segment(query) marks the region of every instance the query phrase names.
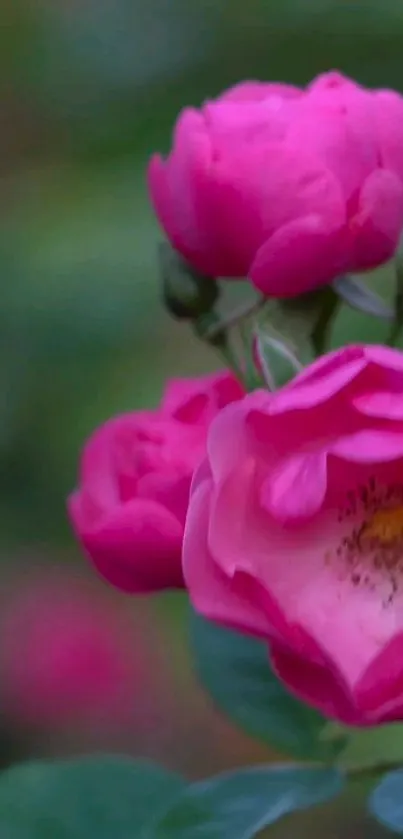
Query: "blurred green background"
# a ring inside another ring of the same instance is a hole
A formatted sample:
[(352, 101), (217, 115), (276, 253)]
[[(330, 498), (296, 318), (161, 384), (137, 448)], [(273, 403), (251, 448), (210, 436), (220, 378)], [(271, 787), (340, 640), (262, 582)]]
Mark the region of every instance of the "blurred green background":
[[(103, 584), (92, 577), (73, 542), (65, 516), (65, 497), (74, 484), (80, 446), (94, 426), (116, 412), (157, 403), (166, 374), (196, 373), (216, 364), (215, 358), (194, 342), (186, 327), (171, 324), (160, 305), (155, 252), (160, 235), (148, 203), (144, 171), (151, 152), (169, 148), (171, 128), (179, 108), (215, 95), (224, 87), (246, 77), (305, 83), (316, 73), (336, 67), (367, 85), (403, 88), (403, 4), (396, 0), (243, 0), (2, 0), (0, 12), (0, 265), (1, 277), (0, 336), (0, 521), (3, 576), (17, 588), (28, 568), (57, 563), (73, 576), (86, 573), (97, 595)], [(214, 714), (194, 685), (181, 632), (181, 599), (167, 597), (151, 604), (120, 598), (117, 608), (129, 611), (137, 645), (155, 644), (162, 674), (156, 693), (156, 710), (152, 723), (123, 732), (100, 731), (89, 737), (86, 727), (48, 731), (45, 725), (28, 729), (4, 716), (10, 755), (59, 753), (97, 748), (118, 748), (157, 757), (194, 775), (253, 759), (267, 759), (267, 753), (237, 734)], [(382, 326), (350, 315), (339, 320), (335, 340), (382, 335)], [(352, 835), (378, 836), (377, 829), (355, 818), (352, 804), (337, 819), (351, 810)], [(322, 823), (326, 836), (341, 835), (332, 816)]]

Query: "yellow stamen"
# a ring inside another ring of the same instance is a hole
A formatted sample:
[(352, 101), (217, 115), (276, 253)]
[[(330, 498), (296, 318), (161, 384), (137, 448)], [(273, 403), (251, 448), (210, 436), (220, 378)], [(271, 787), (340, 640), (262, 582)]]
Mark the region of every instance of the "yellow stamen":
[(375, 539), (385, 545), (388, 545), (398, 540), (403, 538), (403, 505), (384, 509), (377, 510), (368, 522), (366, 522), (360, 536), (369, 539)]

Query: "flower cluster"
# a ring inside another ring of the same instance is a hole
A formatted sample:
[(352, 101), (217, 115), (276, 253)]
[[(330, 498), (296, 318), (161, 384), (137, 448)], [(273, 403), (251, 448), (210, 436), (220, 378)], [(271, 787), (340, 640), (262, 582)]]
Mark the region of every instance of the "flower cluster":
[[(78, 488), (68, 500), (74, 530), (99, 572), (116, 587), (134, 594), (185, 587), (196, 611), (209, 620), (265, 641), (273, 670), (292, 693), (327, 716), (358, 727), (403, 719), (403, 354), (394, 348), (355, 344), (327, 353), (331, 320), (339, 302), (334, 283), (342, 275), (372, 269), (395, 257), (403, 225), (403, 97), (390, 90), (369, 91), (333, 71), (316, 79), (304, 90), (281, 84), (243, 82), (197, 110), (186, 108), (178, 119), (169, 157), (153, 157), (149, 170), (150, 195), (160, 223), (181, 266), (181, 284), (187, 271), (200, 284), (241, 277), (259, 292), (258, 305), (263, 311), (272, 297), (309, 315), (314, 360), (301, 364), (294, 351), (277, 339), (260, 343), (261, 325), (254, 323), (241, 359), (233, 362), (233, 371), (168, 383), (159, 409), (134, 412), (108, 421), (84, 446)], [(231, 358), (230, 328), (240, 320), (221, 319), (216, 306), (217, 294), (207, 295), (209, 312), (188, 314), (199, 335)], [(264, 346), (269, 344), (303, 369), (276, 389), (266, 370)], [(395, 337), (403, 316), (397, 305), (391, 316)], [(176, 309), (186, 317), (186, 299)]]

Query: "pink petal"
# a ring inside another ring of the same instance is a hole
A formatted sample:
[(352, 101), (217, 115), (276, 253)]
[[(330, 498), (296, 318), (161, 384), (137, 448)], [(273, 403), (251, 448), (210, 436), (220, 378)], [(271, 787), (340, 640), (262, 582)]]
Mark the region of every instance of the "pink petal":
[[(284, 534), (283, 543), (271, 533), (271, 552), (266, 573), (266, 581), (272, 596), (276, 597), (288, 621), (298, 624), (321, 645), (339, 682), (349, 686), (349, 690), (353, 691), (369, 664), (373, 660), (395, 631), (399, 603), (385, 611), (385, 603), (391, 589), (386, 581), (373, 577), (373, 586), (364, 584), (366, 562), (363, 556), (360, 571), (354, 572), (343, 555), (337, 556), (337, 546), (342, 545), (344, 536), (353, 530), (354, 522), (344, 521), (338, 528), (336, 522), (331, 526), (329, 516), (326, 535), (325, 515), (321, 525), (318, 521), (294, 536)], [(368, 576), (371, 581), (371, 564), (368, 556)], [(354, 585), (355, 574), (361, 581), (358, 585)], [(285, 563), (287, 567), (287, 574), (283, 574)], [(308, 687), (309, 677), (307, 671), (306, 682)]]
[(401, 720), (403, 709), (403, 633), (400, 629), (370, 665), (365, 672), (356, 689), (357, 704), (372, 722)]
[(210, 377), (201, 377), (200, 379), (186, 378), (169, 380), (165, 388), (162, 402), (161, 409), (165, 414), (183, 423), (191, 425), (197, 424), (203, 421), (208, 405), (209, 399)]
[(223, 571), (222, 567), (215, 562), (206, 542), (206, 535), (209, 523), (208, 511), (212, 485), (208, 479), (200, 480), (196, 477), (186, 524), (183, 554), (183, 565), (185, 579), (194, 607), (206, 617), (258, 637), (280, 639), (293, 643), (301, 652), (321, 661), (323, 657), (313, 640), (299, 627), (288, 625), (282, 612), (275, 600), (271, 596), (246, 570), (233, 569), (229, 576)]
[(211, 485), (212, 477), (212, 473), (210, 463), (206, 457), (196, 468), (193, 474), (191, 484), (191, 497), (196, 491), (200, 485), (206, 481)]
[(278, 230), (265, 241), (258, 251), (250, 269), (249, 276), (255, 286), (265, 295), (283, 298), (292, 297), (315, 289), (333, 280), (343, 269), (343, 231), (336, 214), (334, 226), (317, 215), (308, 215), (280, 226)]
[(381, 463), (385, 461), (391, 461), (403, 456), (403, 430), (399, 433), (390, 432), (383, 430), (364, 430), (341, 438), (329, 448), (329, 453), (355, 463)]
[(307, 382), (313, 383), (315, 381), (323, 382), (332, 374), (338, 370), (343, 371), (345, 367), (350, 368), (350, 363), (364, 358), (365, 346), (358, 344), (351, 344), (330, 351), (316, 359), (294, 377), (294, 379), (287, 385), (287, 389), (293, 388)]
[(304, 409), (316, 406), (325, 402), (338, 393), (344, 390), (350, 383), (355, 381), (368, 364), (363, 348), (358, 346), (351, 346), (339, 349), (320, 358), (299, 374), (285, 387), (276, 392), (271, 402), (269, 411), (273, 415), (289, 410)]
[(95, 524), (87, 519), (79, 493), (70, 498), (69, 511), (76, 533), (100, 574), (106, 578), (111, 584), (124, 591), (142, 593), (183, 586), (181, 566), (181, 552), (183, 529), (175, 517), (155, 501), (138, 499), (116, 507)]
[(380, 149), (380, 160), (383, 167), (396, 173), (401, 180), (403, 180), (403, 99), (401, 95), (393, 91), (387, 90), (375, 91), (373, 95), (374, 101), (374, 111), (378, 136), (378, 141)]
[[(277, 242), (277, 238), (269, 239), (273, 233), (280, 238), (282, 250), (303, 246), (308, 234), (310, 242), (325, 239), (326, 247), (320, 246), (328, 253), (331, 248), (329, 239), (344, 226), (345, 210), (339, 186), (333, 175), (307, 153), (282, 144), (264, 143), (251, 148), (247, 155), (242, 147), (216, 162), (211, 173), (211, 181), (205, 195), (219, 240), (229, 253), (237, 253), (237, 258), (244, 274), (248, 272), (250, 265), (262, 243), (267, 240)], [(293, 234), (294, 228), (284, 237), (281, 227), (307, 213), (311, 214), (307, 221), (302, 221), (303, 235), (297, 227), (298, 235)], [(295, 275), (296, 259), (294, 250), (293, 257), (288, 258), (287, 274)], [(318, 251), (318, 245), (313, 256), (313, 262), (317, 273), (317, 258), (323, 256)], [(275, 255), (270, 261), (270, 268), (275, 269), (280, 257)], [(303, 251), (298, 260), (305, 260)], [(270, 244), (262, 246), (270, 251)], [(280, 281), (283, 288), (283, 276)]]
[(166, 386), (162, 403), (162, 410), (182, 422), (191, 424), (209, 420), (224, 406), (242, 397), (244, 393), (243, 388), (231, 373), (224, 371), (194, 378), (171, 379)]
[(384, 418), (397, 421), (403, 420), (403, 397), (401, 393), (394, 393), (390, 391), (366, 393), (354, 398), (352, 401), (355, 408), (361, 413), (367, 416), (380, 418)]
[(200, 391), (204, 392), (204, 388), (200, 386), (200, 379), (188, 378), (173, 378), (168, 380), (165, 386), (162, 402), (162, 410), (170, 415), (175, 415), (177, 411), (182, 409), (185, 404), (196, 394), (200, 394)]
[(206, 104), (203, 111), (210, 135), (214, 157), (216, 161), (226, 158), (229, 152), (236, 154), (240, 152), (246, 157), (256, 151), (258, 145), (282, 141), (287, 135), (295, 114), (295, 99), (285, 99), (279, 96), (272, 95), (259, 101), (252, 101), (240, 103), (232, 101), (222, 100)]
[(239, 457), (250, 449), (251, 441), (248, 437), (248, 430), (244, 420), (254, 409), (265, 408), (272, 397), (267, 391), (256, 391), (249, 394), (242, 400), (233, 403), (222, 410), (211, 425), (207, 441), (207, 450), (214, 481), (218, 484), (225, 480), (234, 467), (234, 451), (238, 451)]
[(343, 80), (341, 84), (331, 85), (316, 84), (310, 87), (307, 93), (300, 101), (288, 135), (289, 140), (298, 142), (305, 146), (332, 171), (342, 186), (345, 199), (349, 200), (378, 164), (378, 153), (377, 140), (373, 130), (373, 98), (370, 92), (352, 83)]
[(119, 487), (116, 463), (116, 441), (120, 439), (122, 435), (129, 436), (135, 439), (138, 425), (144, 418), (152, 422), (154, 418), (153, 412), (138, 412), (120, 415), (109, 420), (96, 430), (87, 441), (82, 452), (80, 467), (80, 482), (85, 488), (87, 494), (91, 496), (93, 504), (101, 510), (107, 509), (119, 501)]
[(264, 612), (252, 604), (247, 587), (242, 594), (242, 585), (238, 586), (236, 581), (230, 581), (214, 562), (208, 550), (207, 537), (211, 484), (205, 480), (197, 488), (192, 495), (186, 524), (183, 551), (183, 571), (185, 582), (195, 609), (209, 619), (218, 621), (243, 631), (263, 636), (267, 635), (268, 623)]
[(179, 251), (184, 247), (179, 226), (176, 219), (172, 196), (167, 175), (167, 169), (168, 163), (164, 161), (160, 155), (154, 154), (151, 159), (148, 168), (147, 176), (148, 180), (148, 187), (154, 211), (164, 231), (166, 232), (172, 243)]
[(317, 513), (323, 503), (326, 494), (327, 482), (327, 471), (326, 454), (322, 452), (292, 455), (287, 461), (282, 461), (270, 471), (269, 475), (263, 483), (260, 495), (260, 501), (264, 508), (279, 522), (289, 523), (308, 518)]
[(241, 457), (240, 463), (235, 467), (226, 481), (222, 481), (211, 494), (210, 513), (208, 529), (208, 547), (217, 564), (229, 578), (233, 578), (236, 572), (244, 572), (259, 579), (258, 566), (265, 562), (267, 547), (265, 535), (265, 514), (257, 507), (254, 489), (257, 463), (255, 459)]
[(280, 679), (284, 681), (287, 687), (295, 693), (299, 698), (318, 709), (326, 716), (342, 721), (346, 724), (358, 726), (362, 724), (362, 715), (355, 706), (353, 698), (350, 693), (348, 687), (338, 673), (333, 671), (331, 666), (325, 667), (309, 661), (276, 645), (272, 645), (270, 658), (274, 669)]
[(203, 117), (195, 110), (189, 108), (184, 110), (177, 121), (172, 152), (165, 162), (158, 156), (154, 156), (149, 164), (148, 179), (150, 195), (157, 215), (162, 226), (173, 245), (193, 264), (203, 273), (215, 275), (214, 253), (205, 221), (199, 190), (199, 181), (211, 163), (211, 148)]
[(369, 360), (382, 367), (386, 368), (386, 370), (403, 371), (403, 351), (396, 349), (392, 349), (382, 345), (372, 345), (370, 344), (365, 346), (364, 351), (365, 357)]
[(191, 477), (191, 473), (185, 475), (175, 474), (174, 470), (161, 468), (158, 472), (152, 472), (141, 477), (138, 482), (136, 497), (143, 499), (149, 499), (159, 504), (173, 515), (183, 527), (185, 523), (189, 500)]
[(349, 269), (358, 271), (373, 268), (392, 258), (397, 247), (403, 226), (403, 184), (392, 172), (385, 169), (377, 169), (366, 179), (359, 194), (358, 211), (350, 221), (350, 227), (352, 254)]
[(321, 94), (325, 93), (327, 95), (330, 93), (337, 96), (352, 92), (350, 91), (364, 90), (356, 82), (336, 70), (331, 70), (324, 73), (320, 74), (307, 86), (307, 94)]

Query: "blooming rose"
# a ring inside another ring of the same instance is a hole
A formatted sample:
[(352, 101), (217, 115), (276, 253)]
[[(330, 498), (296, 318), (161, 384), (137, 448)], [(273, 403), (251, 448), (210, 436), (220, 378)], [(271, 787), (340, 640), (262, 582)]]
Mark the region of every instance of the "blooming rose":
[(211, 426), (207, 444), (208, 455), (194, 475), (184, 541), (184, 576), (195, 608), (207, 618), (266, 639), (272, 664), (280, 679), (300, 697), (327, 715), (357, 726), (403, 719), (403, 353), (377, 346), (350, 346), (324, 356), (275, 394), (258, 391), (225, 409)]
[(135, 687), (147, 680), (147, 663), (145, 657), (141, 658), (139, 647), (134, 654), (128, 640), (128, 632), (131, 628), (104, 598), (95, 595), (70, 575), (62, 573), (50, 575), (48, 571), (18, 582), (1, 606), (0, 625), (0, 650), (1, 704), (8, 717), (18, 722), (45, 726), (86, 720), (92, 723), (97, 717), (105, 721), (121, 720), (129, 717), (133, 703)]
[(149, 168), (149, 187), (156, 214), (171, 243), (200, 271), (211, 276), (240, 277), (247, 275), (264, 294), (287, 298), (329, 282), (342, 272), (370, 269), (393, 257), (403, 224), (403, 97), (390, 90), (369, 91), (334, 71), (316, 78), (304, 91), (288, 85), (253, 82), (240, 83), (200, 109), (186, 108), (177, 120), (172, 150), (166, 160), (154, 155)]
[(85, 446), (81, 461), (80, 488), (70, 496), (68, 504), (70, 516), (77, 535), (99, 572), (116, 587), (131, 592), (150, 592), (169, 587), (182, 587), (181, 554), (184, 523), (187, 510), (191, 478), (195, 467), (204, 454), (207, 430), (211, 421), (223, 406), (243, 395), (242, 388), (231, 374), (225, 372), (194, 379), (178, 379), (169, 381), (160, 407), (153, 411), (138, 411), (113, 418), (95, 432)]

